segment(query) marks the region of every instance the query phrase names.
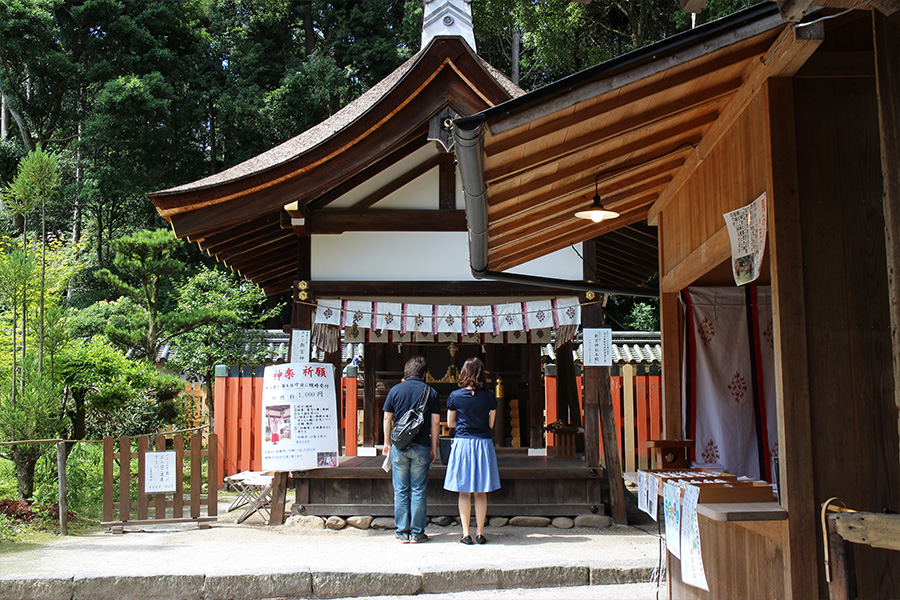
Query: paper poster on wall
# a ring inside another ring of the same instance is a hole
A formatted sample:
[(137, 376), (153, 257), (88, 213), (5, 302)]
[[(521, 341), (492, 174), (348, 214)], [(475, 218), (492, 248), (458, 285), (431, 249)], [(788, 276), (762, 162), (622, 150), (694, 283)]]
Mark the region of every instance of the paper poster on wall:
[(145, 453), (145, 466), (144, 489), (145, 493), (155, 493), (176, 492), (176, 453), (173, 451), (166, 452), (149, 452)]
[(336, 396), (333, 367), (330, 363), (290, 363), (265, 367), (262, 403), (263, 435), (261, 441), (261, 469), (265, 471), (286, 471), (338, 466), (338, 443), (335, 401)]
[(743, 285), (753, 281), (758, 278), (765, 247), (765, 242), (767, 227), (767, 211), (766, 194), (762, 193), (758, 198), (748, 205), (723, 215), (725, 220), (731, 244), (732, 267), (734, 279), (737, 285)]
[(669, 483), (665, 483), (663, 496), (664, 500), (665, 532), (667, 549), (674, 556), (679, 559), (681, 558), (680, 541), (681, 509), (681, 498), (682, 492), (681, 488)]
[(699, 496), (699, 487), (689, 485), (684, 487), (681, 521), (681, 575), (683, 583), (709, 591), (702, 558), (697, 507)]
[(611, 329), (601, 329), (585, 328), (582, 333), (583, 343), (583, 366), (612, 366), (612, 346)]

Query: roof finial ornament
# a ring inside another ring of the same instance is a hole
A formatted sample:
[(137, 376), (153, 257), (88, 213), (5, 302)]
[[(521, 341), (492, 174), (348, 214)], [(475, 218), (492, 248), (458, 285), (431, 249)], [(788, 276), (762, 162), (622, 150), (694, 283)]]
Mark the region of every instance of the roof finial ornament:
[(425, 48), (435, 36), (459, 36), (463, 38), (473, 51), (477, 51), (475, 41), (470, 0), (425, 0), (422, 33), (421, 47)]

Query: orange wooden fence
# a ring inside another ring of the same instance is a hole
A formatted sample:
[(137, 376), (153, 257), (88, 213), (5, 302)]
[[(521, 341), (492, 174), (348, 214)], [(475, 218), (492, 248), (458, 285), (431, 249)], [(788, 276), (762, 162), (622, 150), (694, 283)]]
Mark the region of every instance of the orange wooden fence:
[[(214, 415), (214, 431), (219, 439), (217, 457), (220, 488), (223, 478), (243, 471), (261, 471), (260, 449), (262, 388), (264, 367), (220, 367), (216, 371)], [(623, 470), (630, 471), (650, 467), (650, 451), (644, 442), (651, 439), (660, 439), (662, 431), (661, 398), (661, 377), (657, 374), (648, 375), (643, 365), (624, 365), (616, 369), (622, 374), (610, 376), (611, 390), (619, 449)], [(339, 436), (346, 456), (357, 456), (358, 418), (347, 417), (358, 413), (357, 396), (357, 381), (355, 377), (341, 379), (341, 429)], [(548, 424), (556, 420), (555, 402), (556, 382), (554, 377), (547, 377), (544, 382)], [(579, 385), (579, 403), (583, 401)], [(548, 445), (554, 442), (549, 434)]]

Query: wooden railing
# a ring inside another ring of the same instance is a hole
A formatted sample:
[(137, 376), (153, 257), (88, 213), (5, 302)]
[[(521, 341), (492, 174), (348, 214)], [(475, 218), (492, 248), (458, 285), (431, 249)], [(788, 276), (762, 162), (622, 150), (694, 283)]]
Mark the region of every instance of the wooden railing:
[[(203, 448), (203, 436), (198, 432), (191, 435), (189, 445), (185, 446), (182, 434), (173, 434), (171, 449), (167, 450), (167, 434), (145, 435), (134, 438), (126, 436), (118, 438), (106, 437), (103, 441), (103, 526), (110, 526), (121, 533), (122, 526), (156, 523), (195, 522), (202, 524), (217, 519), (217, 485), (207, 485), (207, 493), (203, 495), (203, 485), (219, 480), (216, 460), (217, 440), (214, 434), (208, 436), (208, 449)], [(156, 491), (148, 477), (157, 471), (165, 476), (165, 482), (172, 481), (172, 491)], [(166, 452), (174, 454), (174, 462), (161, 461), (162, 467), (151, 469), (147, 462)], [(207, 478), (203, 476), (203, 458), (207, 459)], [(188, 477), (188, 489), (186, 494), (184, 486), (186, 472)], [(136, 452), (131, 446), (136, 440)], [(185, 471), (185, 459), (190, 463)], [(137, 469), (132, 468), (136, 459)], [(187, 517), (184, 509), (189, 506)], [(206, 504), (206, 515), (202, 507)], [(156, 447), (150, 452), (151, 444)]]

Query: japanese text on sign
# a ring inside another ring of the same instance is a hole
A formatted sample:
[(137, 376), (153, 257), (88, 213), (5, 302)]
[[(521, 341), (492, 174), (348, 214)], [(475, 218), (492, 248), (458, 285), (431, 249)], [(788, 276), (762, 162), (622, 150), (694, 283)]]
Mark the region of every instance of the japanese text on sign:
[(144, 489), (144, 493), (159, 493), (172, 492), (176, 491), (176, 454), (173, 450), (166, 452), (149, 452), (145, 453), (145, 466)]
[(589, 329), (587, 328), (583, 330), (583, 366), (612, 366), (612, 344), (611, 329)]

